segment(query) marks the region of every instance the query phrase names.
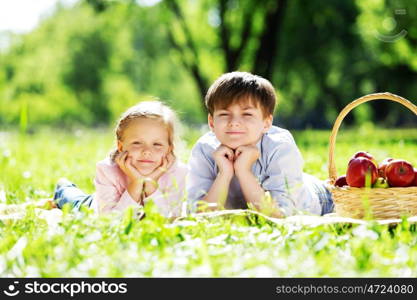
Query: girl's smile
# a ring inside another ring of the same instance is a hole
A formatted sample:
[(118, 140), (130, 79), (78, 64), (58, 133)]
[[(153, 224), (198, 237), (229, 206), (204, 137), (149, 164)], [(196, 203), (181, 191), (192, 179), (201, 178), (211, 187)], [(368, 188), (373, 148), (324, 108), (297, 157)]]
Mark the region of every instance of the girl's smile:
[(128, 126), (124, 131), (121, 141), (118, 141), (118, 147), (119, 151), (128, 151), (128, 156), (132, 158), (132, 165), (143, 175), (148, 175), (154, 171), (158, 167), (162, 164), (162, 159), (171, 151), (171, 147), (169, 144), (169, 135), (166, 127), (160, 120), (149, 118), (138, 118), (138, 119), (131, 121)]

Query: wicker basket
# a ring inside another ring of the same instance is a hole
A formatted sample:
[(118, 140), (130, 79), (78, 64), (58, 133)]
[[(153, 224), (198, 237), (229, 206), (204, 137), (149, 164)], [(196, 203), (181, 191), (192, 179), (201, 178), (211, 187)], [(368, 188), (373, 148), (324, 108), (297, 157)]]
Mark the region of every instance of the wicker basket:
[(399, 218), (402, 216), (413, 216), (417, 215), (417, 187), (369, 188), (339, 187), (334, 186), (337, 176), (334, 156), (335, 152), (336, 137), (341, 123), (346, 115), (355, 107), (363, 103), (374, 100), (388, 100), (400, 103), (408, 108), (417, 115), (417, 106), (402, 97), (389, 93), (377, 93), (364, 96), (355, 100), (348, 105), (341, 111), (334, 124), (330, 138), (329, 153), (329, 189), (332, 193), (337, 214), (344, 217), (357, 218), (363, 219), (366, 216), (368, 211), (374, 219), (388, 219)]

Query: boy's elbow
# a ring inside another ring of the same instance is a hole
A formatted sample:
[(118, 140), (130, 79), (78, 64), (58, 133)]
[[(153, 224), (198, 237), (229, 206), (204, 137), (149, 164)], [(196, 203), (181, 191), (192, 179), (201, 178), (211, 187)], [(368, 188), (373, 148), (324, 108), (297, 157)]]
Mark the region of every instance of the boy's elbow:
[(285, 218), (285, 216), (282, 212), (277, 209), (278, 210), (273, 211), (270, 216), (270, 217), (277, 218)]

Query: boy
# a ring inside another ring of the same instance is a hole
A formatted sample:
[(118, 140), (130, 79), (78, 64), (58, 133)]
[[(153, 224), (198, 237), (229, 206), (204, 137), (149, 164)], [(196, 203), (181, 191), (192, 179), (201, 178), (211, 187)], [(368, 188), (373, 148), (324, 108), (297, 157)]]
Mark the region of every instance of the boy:
[(224, 207), (229, 209), (250, 207), (277, 217), (292, 215), (300, 210), (319, 215), (333, 211), (333, 202), (329, 193), (322, 182), (312, 176), (302, 172), (303, 160), (291, 134), (286, 130), (272, 125), (276, 98), (274, 88), (268, 80), (245, 72), (231, 72), (223, 75), (215, 81), (209, 89), (205, 99), (208, 112), (208, 124), (211, 130), (200, 138), (193, 148), (189, 162), (189, 180), (187, 186), (190, 211), (201, 210), (204, 205), (218, 209)]

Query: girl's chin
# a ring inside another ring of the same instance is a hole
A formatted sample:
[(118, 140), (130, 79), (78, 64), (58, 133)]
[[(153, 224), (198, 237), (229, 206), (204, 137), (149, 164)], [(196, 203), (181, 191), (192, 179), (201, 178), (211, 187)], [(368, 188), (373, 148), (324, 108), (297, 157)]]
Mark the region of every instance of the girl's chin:
[(145, 165), (145, 166), (141, 164), (142, 165), (134, 165), (134, 166), (139, 173), (143, 176), (147, 176), (154, 172), (156, 168), (155, 169), (155, 164), (149, 164), (149, 166)]
[(147, 176), (151, 174), (155, 169), (151, 168), (143, 169), (145, 168), (137, 168), (138, 172), (143, 176)]
[(153, 170), (149, 171), (140, 171), (140, 172), (143, 176), (147, 176), (151, 174), (153, 171)]

